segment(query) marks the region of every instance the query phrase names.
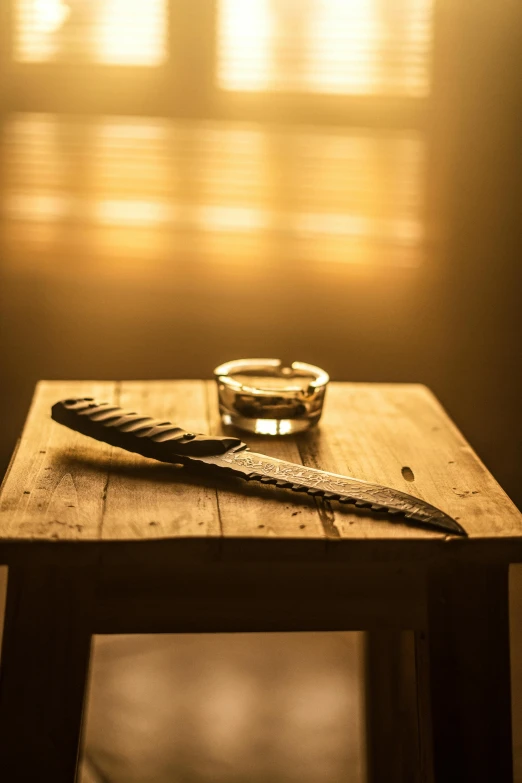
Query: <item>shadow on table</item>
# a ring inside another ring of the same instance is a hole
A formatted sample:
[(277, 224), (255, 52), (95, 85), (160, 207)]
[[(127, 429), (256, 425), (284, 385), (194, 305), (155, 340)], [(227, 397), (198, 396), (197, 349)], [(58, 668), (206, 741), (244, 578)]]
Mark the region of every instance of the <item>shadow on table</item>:
[(254, 498), (278, 502), (286, 506), (317, 508), (326, 537), (339, 537), (331, 535), (332, 525), (324, 526), (323, 521), (326, 514), (331, 524), (334, 515), (339, 513), (357, 519), (373, 519), (393, 525), (438, 533), (428, 526), (422, 526), (417, 522), (411, 523), (399, 514), (390, 516), (383, 512), (372, 512), (369, 508), (361, 509), (349, 504), (342, 504), (322, 498), (309, 496), (304, 492), (296, 492), (286, 488), (280, 488), (251, 481), (247, 482), (233, 476), (220, 477), (216, 475), (201, 473), (180, 465), (159, 463), (143, 458), (143, 464), (133, 463), (134, 456), (125, 458), (100, 460), (78, 459), (70, 456), (63, 460), (62, 467), (65, 472), (72, 472), (76, 469), (84, 473), (89, 472), (110, 471), (111, 476), (128, 479), (133, 482), (150, 482), (156, 484), (188, 485), (214, 489), (220, 493), (231, 493), (246, 498)]

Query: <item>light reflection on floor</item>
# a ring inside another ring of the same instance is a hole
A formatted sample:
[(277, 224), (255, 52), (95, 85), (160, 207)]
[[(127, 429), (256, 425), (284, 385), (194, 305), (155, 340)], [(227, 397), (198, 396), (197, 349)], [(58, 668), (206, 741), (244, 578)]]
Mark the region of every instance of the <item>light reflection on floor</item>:
[(362, 699), (361, 634), (278, 634), (97, 637), (86, 736), (87, 764), (83, 783), (88, 783), (88, 772), (101, 771), (101, 780), (120, 783), (275, 783), (364, 783), (364, 713)]
[(10, 220), (6, 240), (45, 246), (68, 238), (71, 224), (85, 231), (85, 241), (109, 257), (117, 254), (149, 260), (169, 257), (171, 245), (181, 238), (221, 264), (232, 258), (245, 260), (269, 255), (287, 256), (289, 262), (311, 261), (356, 264), (415, 266), (422, 262), (423, 225), (422, 220), (424, 152), (422, 138), (415, 132), (370, 132), (363, 129), (266, 128), (252, 124), (207, 122), (169, 122), (165, 120), (126, 118), (104, 118), (87, 123), (48, 115), (18, 115), (8, 121), (4, 130), (3, 214)]

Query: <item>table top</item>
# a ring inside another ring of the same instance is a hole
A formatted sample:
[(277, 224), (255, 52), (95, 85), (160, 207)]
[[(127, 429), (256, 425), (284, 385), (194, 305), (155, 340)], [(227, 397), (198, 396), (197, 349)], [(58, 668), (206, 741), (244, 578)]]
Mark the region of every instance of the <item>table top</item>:
[(459, 521), (470, 536), (466, 540), (411, 526), (389, 517), (296, 494), (288, 490), (230, 479), (194, 477), (186, 470), (150, 460), (94, 441), (53, 422), (49, 415), (52, 403), (71, 396), (90, 396), (181, 425), (189, 431), (217, 433), (221, 430), (214, 383), (191, 379), (187, 381), (45, 381), (38, 384), (19, 446), (4, 483), (0, 500), (0, 546), (21, 546), (28, 543), (64, 543), (124, 546), (162, 542), (165, 546), (190, 545), (215, 557), (290, 557), (380, 560), (430, 556), (437, 552), (519, 560), (522, 549), (522, 517), (427, 388), (416, 384), (332, 383), (328, 389), (323, 416), (318, 427), (308, 433), (281, 438), (242, 435), (253, 450), (286, 460), (390, 486), (427, 500)]

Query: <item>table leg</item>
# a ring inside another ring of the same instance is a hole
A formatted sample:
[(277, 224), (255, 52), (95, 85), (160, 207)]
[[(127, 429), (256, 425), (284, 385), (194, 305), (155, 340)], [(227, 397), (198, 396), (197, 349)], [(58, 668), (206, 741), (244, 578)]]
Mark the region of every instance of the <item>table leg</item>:
[(394, 630), (366, 631), (366, 718), (367, 778), (370, 783), (420, 783), (419, 745), (415, 667), (415, 653), (413, 632)]
[(461, 565), (432, 570), (429, 578), (428, 597), (428, 659), (432, 722), (435, 783), (461, 783), (466, 780), (475, 783), (513, 783), (512, 758), (508, 600), (508, 567), (481, 564)]
[(90, 606), (89, 596), (92, 589), (91, 570), (83, 567), (73, 569), (16, 566), (9, 568), (6, 613), (0, 670), (0, 778), (11, 783), (49, 780), (55, 783), (71, 783), (75, 781), (85, 687), (87, 678), (91, 639)]

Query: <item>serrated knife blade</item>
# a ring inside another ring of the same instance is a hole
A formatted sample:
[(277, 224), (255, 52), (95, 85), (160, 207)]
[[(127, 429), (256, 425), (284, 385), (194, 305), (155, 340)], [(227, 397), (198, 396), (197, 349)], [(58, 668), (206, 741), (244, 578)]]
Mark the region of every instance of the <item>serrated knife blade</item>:
[(159, 461), (182, 464), (198, 471), (232, 475), (250, 481), (256, 481), (346, 504), (352, 504), (373, 513), (385, 512), (395, 517), (402, 515), (409, 523), (430, 527), (446, 534), (466, 536), (466, 531), (450, 516), (425, 501), (398, 490), (359, 479), (288, 462), (251, 451), (239, 438), (189, 433), (168, 421), (161, 421), (133, 412), (127, 412), (117, 406), (98, 402), (90, 398), (75, 398), (57, 402), (52, 409), (52, 418), (59, 423), (93, 438)]

